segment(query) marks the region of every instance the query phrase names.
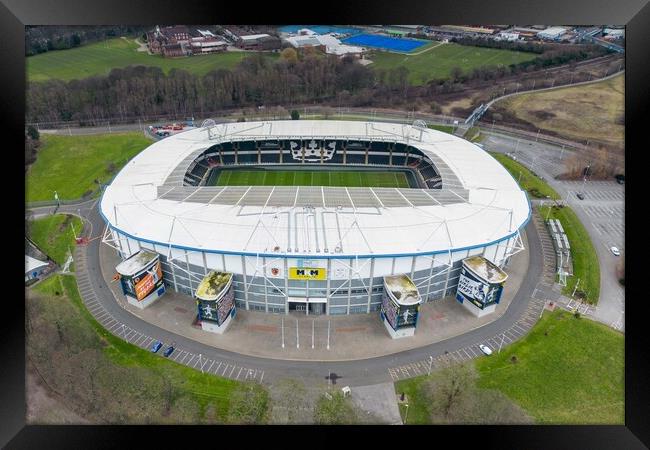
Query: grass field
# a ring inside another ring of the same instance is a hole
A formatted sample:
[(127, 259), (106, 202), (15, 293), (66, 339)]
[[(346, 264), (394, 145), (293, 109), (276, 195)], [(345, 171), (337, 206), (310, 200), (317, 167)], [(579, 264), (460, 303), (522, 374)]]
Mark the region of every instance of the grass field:
[(103, 182), (109, 182), (126, 161), (153, 143), (139, 132), (128, 133), (86, 136), (62, 136), (41, 134), (42, 145), (38, 153), (37, 160), (29, 167), (26, 177), (26, 202), (49, 200), (54, 200), (54, 190), (61, 200), (77, 199), (89, 192), (99, 192), (99, 187), (95, 182), (96, 178)]
[(513, 96), (495, 104), (499, 109), (504, 108), (517, 117), (533, 124), (539, 129), (553, 131), (564, 137), (578, 141), (597, 141), (623, 148), (624, 142), (624, 75), (619, 75), (603, 82), (536, 93)]
[(106, 331), (90, 314), (83, 305), (77, 289), (75, 278), (71, 276), (54, 276), (36, 285), (28, 296), (28, 325), (27, 353), (51, 388), (56, 390), (76, 412), (96, 423), (221, 423), (231, 421), (230, 408), (233, 394), (242, 383), (202, 373), (125, 342)]
[[(474, 363), (480, 375), (477, 386), (483, 389), (495, 389), (500, 391), (520, 406), (540, 424), (624, 424), (624, 335), (601, 324), (583, 318), (577, 319), (567, 312), (557, 310), (551, 314), (547, 312), (526, 337), (510, 346), (504, 347), (500, 353), (494, 352), (492, 356), (479, 358)], [(397, 393), (405, 392), (409, 400), (408, 424), (430, 424), (426, 402), (420, 392), (420, 387), (427, 377), (423, 376), (397, 382), (394, 387)], [(510, 360), (516, 355), (516, 363)]]
[[(244, 58), (250, 56), (251, 52), (230, 52), (179, 58), (164, 58), (160, 56), (137, 51), (138, 46), (132, 39), (116, 38), (107, 41), (95, 43), (67, 50), (52, 51), (29, 57), (26, 61), (27, 79), (31, 82), (45, 81), (49, 79), (57, 79), (66, 81), (74, 79), (80, 79), (97, 75), (106, 75), (114, 68), (120, 68), (132, 65), (140, 65), (160, 67), (165, 73), (174, 68), (186, 70), (202, 76), (212, 70), (223, 68), (230, 69), (234, 67)], [(264, 53), (267, 57), (273, 59), (277, 58), (277, 54), (271, 53)]]
[(219, 186), (229, 185), (242, 186), (254, 185), (261, 186), (334, 186), (357, 187), (399, 187), (408, 188), (409, 184), (406, 174), (402, 172), (380, 171), (339, 171), (317, 170), (308, 171), (302, 170), (293, 171), (285, 170), (221, 170), (213, 184)]
[(54, 261), (61, 266), (66, 262), (68, 251), (75, 247), (75, 233), (79, 235), (82, 228), (82, 224), (81, 219), (75, 216), (62, 214), (53, 215), (41, 218), (28, 222), (28, 235), (33, 242)]
[[(570, 208), (566, 206), (562, 208), (552, 207), (549, 218), (561, 220), (560, 221), (569, 241), (573, 263), (573, 269), (574, 275), (567, 278), (567, 285), (563, 289), (563, 293), (567, 295), (571, 295), (579, 278), (578, 290), (585, 292), (587, 302), (593, 304), (597, 304), (599, 298), (600, 286), (600, 274), (598, 257), (595, 249), (587, 231), (582, 223), (576, 215)], [(549, 206), (539, 207), (540, 214), (545, 220), (549, 211)]]
[[(481, 375), (479, 387), (498, 389), (517, 402), (542, 424), (624, 424), (624, 336), (604, 325), (584, 318), (577, 319), (567, 312), (558, 310), (551, 313), (547, 312), (525, 339), (505, 348), (498, 354), (479, 359), (476, 364)], [(511, 363), (511, 356), (516, 356), (517, 362)]]
[(536, 176), (527, 168), (518, 162), (512, 159), (504, 154), (495, 152), (487, 152), (493, 157), (499, 161), (519, 183), (522, 189), (526, 190), (532, 197), (539, 198), (546, 198), (548, 195), (552, 199), (558, 200), (560, 197), (558, 193), (546, 183)]
[(495, 65), (509, 65), (531, 60), (539, 55), (532, 53), (458, 45), (453, 43), (449, 43), (438, 46), (418, 55), (405, 55), (379, 51), (374, 52), (369, 58), (373, 63), (371, 67), (383, 69), (389, 69), (399, 66), (403, 66), (409, 69), (409, 82), (414, 85), (422, 85), (434, 78), (444, 78), (450, 75), (452, 68), (458, 67), (466, 73), (477, 67)]

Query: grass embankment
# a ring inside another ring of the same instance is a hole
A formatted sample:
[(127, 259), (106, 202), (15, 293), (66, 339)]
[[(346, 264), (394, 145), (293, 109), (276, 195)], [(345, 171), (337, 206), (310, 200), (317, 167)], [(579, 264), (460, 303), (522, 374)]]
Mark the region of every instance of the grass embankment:
[[(121, 68), (133, 65), (139, 65), (159, 67), (166, 73), (173, 69), (182, 69), (202, 76), (212, 70), (221, 69), (232, 69), (243, 59), (254, 54), (250, 52), (227, 52), (187, 57), (171, 58), (164, 58), (160, 55), (150, 55), (146, 52), (137, 51), (138, 46), (133, 39), (115, 38), (103, 42), (99, 42), (71, 49), (52, 51), (28, 57), (26, 61), (27, 77), (29, 82), (36, 82), (54, 79), (66, 81), (100, 75), (106, 75), (114, 68)], [(263, 53), (270, 59), (276, 59), (279, 54), (271, 53)]]
[[(83, 224), (80, 218), (76, 216), (63, 214), (57, 214), (27, 222), (28, 228), (27, 233), (31, 240), (46, 254), (59, 265), (63, 265), (66, 261), (68, 253), (75, 247), (75, 232), (77, 236), (81, 233)], [(73, 265), (71, 265), (70, 270), (74, 270)]]
[(624, 142), (624, 76), (620, 75), (602, 82), (510, 97), (495, 104), (500, 109), (504, 109), (517, 118), (529, 122), (542, 131), (551, 131), (563, 137), (580, 142), (599, 142), (623, 148)]
[(528, 192), (532, 197), (539, 198), (545, 198), (548, 196), (552, 199), (557, 200), (561, 198), (556, 191), (534, 174), (526, 167), (502, 153), (488, 152), (488, 153), (503, 165), (507, 169), (514, 179), (518, 181), (521, 187)]
[(65, 136), (41, 134), (42, 145), (38, 152), (37, 160), (30, 166), (26, 175), (26, 202), (49, 200), (54, 200), (54, 191), (58, 193), (59, 199), (64, 200), (79, 199), (85, 195), (98, 194), (101, 188), (95, 180), (106, 183), (124, 166), (127, 161), (153, 142), (138, 132), (85, 136)]
[[(409, 71), (409, 82), (413, 85), (422, 85), (433, 79), (449, 77), (453, 68), (458, 67), (464, 72), (468, 72), (478, 67), (487, 66), (509, 65), (531, 60), (538, 56), (537, 54), (507, 50), (484, 48), (448, 43), (436, 47), (417, 55), (407, 55), (381, 51), (375, 51), (367, 58), (373, 61), (371, 67), (382, 69), (389, 69), (400, 66), (406, 67)], [(419, 52), (422, 48), (415, 52)]]
[(562, 225), (569, 241), (571, 255), (573, 262), (573, 276), (567, 278), (567, 284), (563, 289), (563, 293), (569, 296), (573, 293), (576, 283), (580, 280), (576, 293), (577, 298), (584, 293), (586, 301), (591, 304), (596, 304), (599, 298), (600, 284), (600, 273), (598, 257), (595, 249), (587, 231), (575, 213), (569, 207), (545, 206), (538, 208), (541, 216), (546, 219), (551, 207), (549, 219), (558, 219)]
[[(74, 276), (55, 276), (35, 286), (28, 294), (27, 353), (49, 386), (67, 406), (94, 423), (136, 424), (149, 423), (216, 423), (249, 421), (250, 417), (238, 416), (248, 403), (267, 405), (268, 394), (261, 386), (242, 383), (202, 373), (141, 349), (114, 336), (97, 323), (82, 303)], [(233, 407), (234, 398), (243, 399)], [(264, 413), (255, 421), (264, 421)]]
[[(477, 386), (482, 389), (496, 389), (518, 404), (540, 424), (624, 424), (624, 336), (602, 324), (585, 319), (576, 319), (568, 312), (557, 310), (551, 314), (547, 312), (526, 337), (489, 357), (481, 357), (473, 363), (480, 374)], [(428, 406), (420, 392), (420, 387), (428, 378), (424, 376), (396, 382), (396, 393), (405, 392), (409, 399), (408, 424), (430, 424)], [(403, 418), (406, 409), (400, 405)], [(514, 355), (516, 362), (511, 362)]]

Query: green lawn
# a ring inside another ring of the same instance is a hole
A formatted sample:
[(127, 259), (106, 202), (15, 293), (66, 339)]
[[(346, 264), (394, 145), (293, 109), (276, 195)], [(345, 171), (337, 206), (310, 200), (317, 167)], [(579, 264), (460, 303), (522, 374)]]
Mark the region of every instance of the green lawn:
[(60, 200), (80, 199), (86, 192), (99, 192), (99, 186), (94, 182), (97, 178), (103, 183), (108, 182), (127, 161), (153, 142), (138, 132), (87, 136), (65, 136), (41, 134), (42, 145), (38, 153), (37, 160), (29, 167), (26, 177), (26, 202), (49, 200), (54, 200), (54, 190), (58, 193)]
[(560, 199), (559, 195), (556, 191), (534, 174), (526, 167), (502, 153), (487, 152), (493, 157), (502, 164), (519, 183), (522, 189), (527, 190), (532, 197), (541, 198), (545, 198), (549, 195), (551, 199)]
[(399, 66), (404, 66), (409, 69), (409, 82), (414, 85), (422, 85), (434, 78), (444, 78), (450, 75), (452, 69), (457, 66), (464, 72), (468, 72), (475, 68), (483, 66), (509, 65), (531, 60), (539, 56), (533, 53), (496, 49), (484, 48), (448, 43), (439, 46), (419, 55), (406, 55), (380, 51), (376, 51), (368, 58), (374, 62), (370, 67), (389, 69)]
[[(91, 315), (82, 303), (74, 276), (53, 276), (32, 288), (36, 294), (29, 296), (28, 354), (37, 365), (50, 386), (63, 394), (67, 405), (72, 407), (79, 413), (87, 413), (90, 421), (116, 423), (221, 423), (229, 421), (229, 411), (232, 396), (242, 383), (201, 372), (179, 364), (119, 339), (103, 328)], [(43, 341), (48, 337), (56, 342)]]
[[(556, 207), (552, 207), (549, 218), (561, 220), (560, 221), (570, 243), (574, 275), (567, 278), (567, 284), (563, 289), (563, 293), (567, 295), (571, 295), (579, 278), (578, 291), (585, 291), (587, 303), (598, 304), (600, 285), (600, 274), (598, 257), (592, 242), (587, 231), (584, 226), (576, 215), (570, 208), (565, 206), (561, 208)], [(539, 207), (540, 215), (546, 220), (550, 206)]]
[[(547, 313), (524, 340), (503, 349), (500, 354), (493, 354), (490, 358), (480, 358), (476, 364), (481, 375), (479, 387), (498, 389), (517, 402), (541, 424), (624, 424), (624, 336), (604, 325), (584, 318), (577, 319), (567, 312), (559, 311)], [(518, 359), (516, 363), (510, 362), (513, 355)]]
[(54, 261), (61, 266), (66, 262), (68, 251), (73, 251), (75, 244), (75, 232), (78, 236), (82, 229), (82, 220), (76, 216), (61, 214), (54, 215), (41, 218), (28, 222), (28, 235), (33, 242)]
[(250, 185), (265, 186), (334, 186), (357, 187), (410, 187), (405, 172), (383, 171), (344, 171), (314, 170), (310, 171), (300, 170), (295, 171), (285, 170), (221, 170), (213, 185), (221, 186), (225, 185), (246, 186)]
[[(71, 49), (46, 52), (38, 55), (27, 57), (26, 64), (28, 81), (32, 82), (45, 81), (51, 79), (68, 80), (84, 78), (97, 75), (106, 75), (114, 68), (120, 68), (132, 65), (140, 65), (160, 67), (165, 73), (174, 68), (183, 69), (202, 76), (212, 70), (223, 68), (228, 69), (234, 68), (241, 60), (253, 53), (247, 52), (230, 52), (179, 58), (164, 58), (159, 55), (150, 55), (145, 52), (137, 52), (138, 45), (131, 39), (115, 38), (103, 42), (99, 42)], [(275, 59), (279, 55), (272, 53), (264, 53), (268, 58)]]
[[(540, 424), (624, 424), (624, 336), (602, 324), (582, 318), (577, 319), (567, 312), (558, 310), (552, 313), (547, 312), (526, 337), (489, 357), (482, 357), (474, 362), (480, 376), (477, 386), (482, 389), (497, 389), (518, 404)], [(407, 424), (429, 424), (427, 408), (419, 389), (427, 377), (422, 376), (395, 382), (396, 394), (407, 393), (409, 406)], [(399, 405), (403, 418), (406, 411), (404, 405)], [(518, 359), (516, 363), (510, 362), (513, 355)], [(436, 377), (435, 370), (431, 376)]]

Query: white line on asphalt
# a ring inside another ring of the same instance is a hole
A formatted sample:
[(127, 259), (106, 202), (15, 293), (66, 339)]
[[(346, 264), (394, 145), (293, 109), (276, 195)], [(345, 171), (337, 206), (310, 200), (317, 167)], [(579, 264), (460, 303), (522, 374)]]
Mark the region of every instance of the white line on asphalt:
[(215, 369), (214, 373), (216, 374), (219, 368), (222, 364), (222, 362), (219, 362), (219, 364)]
[(182, 364), (184, 363), (182, 362), (186, 359), (185, 358), (190, 355), (190, 353), (186, 351), (186, 353), (184, 357), (182, 358), (184, 359), (179, 362)]
[(177, 352), (172, 359), (175, 361), (177, 361), (180, 356), (183, 352), (182, 350), (178, 352)]
[(264, 371), (262, 371), (262, 374), (260, 379), (260, 383), (261, 383), (264, 375)]
[(240, 369), (236, 378), (234, 379), (238, 379), (240, 375), (242, 370), (243, 370), (243, 367), (240, 367)]
[(215, 361), (216, 360), (212, 360), (210, 365), (207, 370), (209, 373), (211, 369)]
[(225, 368), (224, 366), (224, 370), (221, 375), (224, 376), (226, 371), (229, 366), (229, 364), (226, 364)]
[(233, 367), (228, 377), (230, 378), (236, 367), (234, 364)]

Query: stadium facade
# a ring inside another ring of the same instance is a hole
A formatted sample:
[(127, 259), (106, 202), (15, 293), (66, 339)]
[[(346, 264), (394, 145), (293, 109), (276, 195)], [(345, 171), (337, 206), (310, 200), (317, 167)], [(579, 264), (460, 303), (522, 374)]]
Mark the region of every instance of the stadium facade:
[[(215, 124), (211, 119), (198, 128), (156, 142), (132, 159), (105, 189), (99, 209), (107, 225), (103, 238), (125, 260), (144, 248), (159, 254), (165, 288), (194, 296), (204, 276), (213, 271), (231, 273), (235, 304), (238, 308), (276, 313), (298, 310), (310, 314), (342, 314), (369, 313), (381, 309), (385, 277), (406, 275), (415, 284), (422, 301), (433, 301), (455, 295), (464, 258), (481, 255), (499, 267), (506, 267), (511, 256), (524, 248), (519, 231), (530, 220), (531, 208), (527, 197), (507, 171), (481, 148), (459, 137), (427, 128), (423, 121), (408, 125), (389, 123), (353, 121), (274, 121)], [(344, 170), (348, 167), (407, 171), (418, 184), (414, 187), (250, 186), (207, 186), (218, 169), (244, 167), (272, 168), (281, 165), (293, 168)]]

